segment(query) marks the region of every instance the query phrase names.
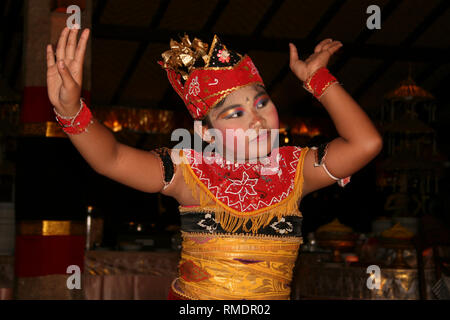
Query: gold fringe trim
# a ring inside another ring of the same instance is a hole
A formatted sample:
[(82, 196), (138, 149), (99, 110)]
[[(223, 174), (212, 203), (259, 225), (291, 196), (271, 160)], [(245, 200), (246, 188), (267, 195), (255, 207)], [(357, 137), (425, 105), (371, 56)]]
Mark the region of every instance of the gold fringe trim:
[[(280, 220), (283, 216), (292, 215), (302, 217), (301, 213), (298, 209), (300, 199), (302, 194), (304, 178), (303, 175), (303, 165), (306, 154), (310, 148), (304, 147), (301, 151), (300, 157), (297, 165), (293, 189), (287, 197), (280, 202), (267, 207), (249, 212), (241, 212), (226, 205), (217, 199), (206, 186), (200, 180), (196, 175), (190, 166), (182, 150), (180, 150), (180, 155), (183, 159), (180, 164), (185, 182), (191, 190), (193, 198), (201, 202), (199, 206), (184, 208), (180, 205), (180, 211), (188, 209), (192, 211), (204, 210), (213, 211), (215, 214), (215, 218), (226, 232), (236, 232), (242, 225), (243, 231), (255, 233), (262, 227), (266, 227), (275, 216)], [(247, 224), (250, 219), (252, 224), (249, 230)]]
[(237, 233), (216, 233), (194, 232), (189, 232), (181, 231), (182, 237), (183, 239), (187, 239), (189, 240), (193, 238), (203, 237), (210, 238), (214, 237), (223, 238), (246, 239), (267, 240), (274, 240), (278, 241), (294, 243), (303, 244), (303, 237), (287, 236), (267, 235), (263, 234), (259, 234)]

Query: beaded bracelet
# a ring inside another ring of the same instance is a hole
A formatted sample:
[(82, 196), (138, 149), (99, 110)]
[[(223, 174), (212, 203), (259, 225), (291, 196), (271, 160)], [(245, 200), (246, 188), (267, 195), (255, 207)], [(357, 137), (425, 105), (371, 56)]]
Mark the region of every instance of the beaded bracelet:
[(313, 73), (304, 83), (304, 88), (312, 94), (318, 99), (320, 99), (326, 90), (332, 85), (338, 82), (336, 78), (332, 75), (327, 68), (323, 67)]
[(80, 134), (84, 132), (88, 132), (87, 128), (90, 124), (94, 123), (92, 118), (92, 114), (90, 110), (87, 106), (83, 99), (80, 99), (80, 108), (75, 116), (67, 117), (69, 116), (63, 116), (58, 113), (54, 107), (53, 109), (56, 115), (56, 120), (58, 124), (62, 127), (64, 132), (68, 134)]

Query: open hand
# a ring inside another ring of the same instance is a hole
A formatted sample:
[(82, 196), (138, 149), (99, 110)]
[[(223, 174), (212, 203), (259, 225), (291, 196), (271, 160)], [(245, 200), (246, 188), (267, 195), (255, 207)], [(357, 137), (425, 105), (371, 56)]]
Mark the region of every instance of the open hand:
[(83, 65), (87, 42), (89, 37), (89, 29), (84, 30), (77, 45), (77, 37), (78, 29), (70, 29), (66, 27), (63, 30), (58, 41), (56, 52), (56, 62), (52, 45), (47, 45), (47, 83), (48, 93), (50, 101), (57, 111), (63, 113), (63, 115), (71, 116), (75, 114), (79, 108), (79, 102), (81, 93)]
[(300, 60), (298, 56), (298, 52), (296, 46), (291, 43), (289, 44), (290, 48), (290, 68), (298, 78), (302, 81), (306, 81), (314, 72), (323, 67), (326, 67), (330, 58), (343, 44), (339, 41), (334, 41), (331, 39), (325, 39), (318, 44), (315, 48), (314, 53), (308, 57), (305, 61)]

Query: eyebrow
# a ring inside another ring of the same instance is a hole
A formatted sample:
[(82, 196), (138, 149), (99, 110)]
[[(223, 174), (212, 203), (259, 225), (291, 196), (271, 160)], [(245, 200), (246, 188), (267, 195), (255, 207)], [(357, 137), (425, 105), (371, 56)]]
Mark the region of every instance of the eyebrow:
[[(221, 111), (216, 115), (216, 118), (220, 116), (223, 113), (228, 110), (241, 106), (241, 104), (236, 104), (228, 106), (224, 108), (222, 103), (222, 106), (217, 107), (216, 110), (219, 110)], [(257, 92), (253, 99), (254, 100), (255, 100), (259, 97), (265, 94), (267, 94), (266, 90), (261, 86), (258, 85), (259, 92)], [(219, 109), (223, 109), (221, 110)], [(217, 112), (219, 111), (215, 111)]]

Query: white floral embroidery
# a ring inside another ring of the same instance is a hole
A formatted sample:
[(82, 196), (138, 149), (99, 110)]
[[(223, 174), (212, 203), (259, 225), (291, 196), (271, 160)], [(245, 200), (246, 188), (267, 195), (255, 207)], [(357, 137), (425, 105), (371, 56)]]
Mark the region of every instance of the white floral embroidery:
[(196, 96), (200, 93), (200, 89), (198, 81), (198, 76), (196, 76), (191, 82), (189, 85), (189, 91), (188, 91), (190, 95), (195, 96)]
[[(201, 162), (197, 162), (197, 157), (202, 158), (202, 154), (190, 149), (185, 149), (185, 154), (188, 161), (191, 165), (192, 169), (201, 182), (211, 191), (216, 198), (227, 206), (242, 212), (249, 212), (270, 206), (283, 200), (291, 193), (294, 188), (295, 182), (294, 178), (298, 167), (298, 163), (302, 150), (300, 147), (282, 147), (280, 150), (280, 155), (283, 154), (284, 150), (289, 150), (289, 161), (287, 161), (282, 157), (274, 159), (281, 161), (279, 169), (282, 173), (283, 177), (287, 176), (290, 183), (286, 188), (270, 197), (269, 198), (259, 199), (257, 203), (250, 202), (246, 203), (239, 200), (239, 196), (235, 195), (229, 192), (227, 194), (220, 186), (213, 183), (210, 178), (211, 172), (199, 166)], [(241, 165), (236, 169), (232, 162), (227, 162), (225, 166), (228, 170), (235, 171), (241, 170), (245, 166)], [(282, 162), (284, 166), (280, 166)]]
[(214, 78), (214, 82), (212, 82), (208, 84), (209, 86), (216, 85), (220, 82), (219, 81), (217, 78)]
[(251, 69), (251, 73), (254, 75), (256, 75), (258, 72), (255, 65), (254, 64), (250, 59), (248, 62), (248, 64)]
[(263, 167), (261, 167), (261, 174), (264, 175), (269, 175), (278, 174), (279, 177), (281, 177), (282, 171), (280, 165), (281, 155), (278, 153), (276, 153), (275, 161), (273, 161), (273, 157), (269, 157), (265, 159), (265, 162)]
[(213, 233), (217, 228), (218, 221), (215, 219), (213, 219), (211, 214), (210, 213), (206, 213), (203, 219), (197, 223), (200, 226), (204, 228), (211, 233)]
[[(289, 233), (293, 231), (293, 228), (292, 223), (288, 222), (286, 222), (284, 217), (282, 217), (280, 221), (275, 222), (270, 225), (276, 232), (282, 234)], [(281, 224), (281, 226), (277, 226), (280, 224)]]
[(239, 196), (240, 201), (243, 201), (247, 194), (250, 195), (257, 195), (256, 190), (255, 192), (254, 187), (257, 183), (258, 179), (250, 179), (247, 173), (244, 170), (242, 180), (231, 180), (233, 183), (227, 187), (227, 189), (223, 192), (227, 193), (236, 194)]

